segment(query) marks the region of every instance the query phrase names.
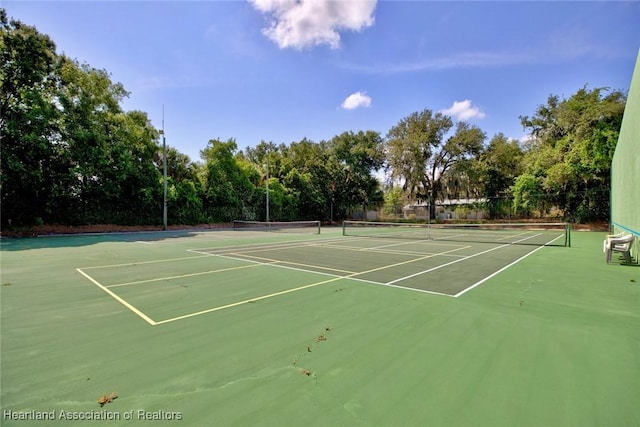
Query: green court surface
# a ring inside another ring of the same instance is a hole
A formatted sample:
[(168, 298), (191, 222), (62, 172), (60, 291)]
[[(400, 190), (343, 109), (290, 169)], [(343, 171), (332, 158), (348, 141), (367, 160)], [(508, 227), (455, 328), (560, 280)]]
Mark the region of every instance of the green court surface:
[[(63, 425), (326, 426), (640, 426), (640, 268), (636, 265), (605, 264), (602, 248), (603, 233), (573, 233), (571, 247), (342, 236), (342, 229), (323, 228), (321, 235), (222, 230), (3, 239), (1, 255), (1, 426)], [(115, 391), (117, 398), (101, 407), (96, 400)]]

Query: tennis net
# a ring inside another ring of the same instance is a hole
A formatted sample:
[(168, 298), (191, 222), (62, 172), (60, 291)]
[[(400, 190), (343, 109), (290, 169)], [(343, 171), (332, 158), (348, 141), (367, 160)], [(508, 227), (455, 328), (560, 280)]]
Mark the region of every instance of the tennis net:
[(406, 238), (443, 241), (475, 242), (482, 243), (557, 246), (570, 246), (570, 223), (524, 223), (430, 224), (396, 223), (359, 221), (343, 221), (343, 236)]
[(233, 230), (265, 231), (274, 232), (288, 232), (297, 233), (320, 234), (321, 230), (321, 225), (320, 221), (277, 221), (273, 222), (257, 221), (233, 220)]

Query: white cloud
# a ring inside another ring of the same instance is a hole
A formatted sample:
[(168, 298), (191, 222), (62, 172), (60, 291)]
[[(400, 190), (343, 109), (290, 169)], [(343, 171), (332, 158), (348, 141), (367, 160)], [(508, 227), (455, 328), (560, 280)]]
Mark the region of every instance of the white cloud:
[(341, 105), (342, 109), (351, 110), (361, 107), (370, 107), (372, 100), (366, 93), (358, 91), (350, 95), (345, 99)]
[(255, 9), (269, 15), (269, 25), (261, 31), (282, 49), (286, 48), (303, 49), (327, 43), (333, 49), (340, 47), (340, 30), (359, 31), (372, 25), (374, 21), (373, 15), (377, 0), (338, 1), (334, 0), (249, 0)]
[(455, 101), (451, 107), (447, 109), (441, 110), (441, 113), (451, 116), (459, 120), (466, 120), (475, 118), (480, 119), (486, 117), (486, 114), (477, 107), (473, 106), (470, 100), (466, 100), (462, 101)]

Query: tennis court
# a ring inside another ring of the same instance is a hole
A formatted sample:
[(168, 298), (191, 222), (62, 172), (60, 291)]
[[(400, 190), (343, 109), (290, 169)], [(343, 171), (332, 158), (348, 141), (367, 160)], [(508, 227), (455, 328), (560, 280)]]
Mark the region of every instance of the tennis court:
[[(540, 229), (530, 230), (500, 228), (493, 243), (486, 243), (491, 237), (484, 231), (480, 242), (461, 242), (474, 231), (455, 229), (455, 241), (440, 229), (433, 230), (400, 224), (363, 223), (376, 226), (371, 235), (361, 223), (353, 223), (353, 236), (326, 238), (309, 241), (292, 239), (286, 242), (241, 244), (190, 249), (183, 256), (138, 262), (82, 267), (76, 268), (82, 275), (151, 325), (162, 324), (283, 295), (342, 280), (350, 280), (372, 285), (388, 286), (454, 297), (461, 295), (534, 251), (532, 247), (513, 244), (538, 238)], [(563, 236), (555, 229), (551, 235), (545, 233), (542, 242), (548, 243)], [(220, 238), (239, 237), (237, 231), (218, 232)], [(436, 237), (429, 238), (416, 235), (416, 230), (435, 233)], [(347, 233), (346, 222), (342, 235)]]
[[(2, 241), (2, 426), (34, 425), (34, 414), (54, 413), (55, 419), (42, 425), (130, 425), (154, 420), (164, 425), (412, 425), (539, 426), (640, 425), (637, 407), (640, 347), (640, 268), (605, 264), (601, 255), (602, 233), (572, 233), (570, 246), (564, 246), (564, 230), (545, 231), (544, 240), (530, 244), (541, 231), (530, 227), (464, 239), (460, 232), (412, 230), (324, 228), (320, 234), (307, 230), (272, 232), (250, 230), (182, 231), (36, 238)], [(96, 399), (117, 392), (117, 398), (101, 407)], [(480, 232), (464, 228), (463, 234)]]

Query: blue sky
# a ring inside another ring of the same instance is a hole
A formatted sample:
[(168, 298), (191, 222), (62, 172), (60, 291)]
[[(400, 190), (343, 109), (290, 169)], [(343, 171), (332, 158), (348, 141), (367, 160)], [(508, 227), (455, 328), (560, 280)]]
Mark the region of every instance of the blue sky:
[(197, 161), (208, 140), (235, 138), (240, 149), (265, 141), (288, 144), (306, 137), (317, 142), (347, 131), (374, 130), (384, 134), (404, 117), (427, 108), (479, 126), (490, 137), (499, 132), (517, 140), (526, 137), (518, 117), (531, 114), (552, 94), (567, 98), (584, 86), (628, 90), (640, 43), (640, 2), (614, 1), (594, 2), (456, 1), (329, 1), (323, 0), (179, 1), (52, 1), (40, 2), (4, 0), (2, 5), (10, 15), (52, 37), (59, 52), (111, 73), (112, 81), (121, 82), (131, 94), (123, 105), (126, 110), (145, 110), (155, 127), (161, 128), (163, 107), (167, 143)]

